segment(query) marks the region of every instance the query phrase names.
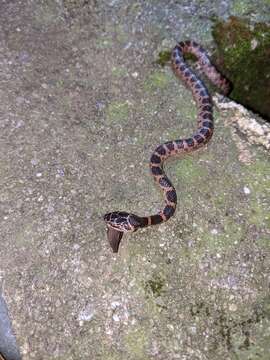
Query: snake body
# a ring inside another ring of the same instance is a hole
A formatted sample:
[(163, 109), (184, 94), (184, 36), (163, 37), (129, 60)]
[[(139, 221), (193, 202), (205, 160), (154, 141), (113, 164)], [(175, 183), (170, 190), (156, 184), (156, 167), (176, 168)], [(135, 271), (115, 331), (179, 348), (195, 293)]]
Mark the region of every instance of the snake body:
[(164, 161), (170, 157), (194, 151), (203, 146), (209, 141), (213, 133), (213, 107), (211, 97), (204, 83), (195, 74), (186, 63), (183, 54), (190, 53), (196, 56), (200, 68), (211, 81), (225, 94), (229, 93), (230, 85), (227, 79), (223, 77), (211, 63), (204, 49), (194, 41), (185, 41), (177, 44), (173, 50), (171, 57), (172, 67), (176, 75), (181, 78), (191, 91), (196, 103), (198, 110), (197, 120), (198, 124), (197, 130), (192, 136), (185, 139), (180, 139), (163, 143), (156, 148), (152, 154), (150, 160), (150, 171), (156, 182), (162, 190), (165, 203), (163, 208), (156, 214), (145, 217), (141, 217), (134, 214), (121, 211), (112, 212), (105, 215), (104, 219), (107, 225), (107, 233), (109, 242), (114, 252), (117, 252), (123, 233), (128, 232), (134, 232), (139, 228), (159, 224), (168, 220), (175, 213), (177, 202), (177, 195), (174, 187), (166, 175), (163, 169)]

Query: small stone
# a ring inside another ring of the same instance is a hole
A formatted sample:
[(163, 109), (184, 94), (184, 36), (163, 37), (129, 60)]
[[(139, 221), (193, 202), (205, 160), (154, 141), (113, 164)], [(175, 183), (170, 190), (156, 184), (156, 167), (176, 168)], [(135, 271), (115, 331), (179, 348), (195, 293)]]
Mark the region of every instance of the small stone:
[(74, 251), (75, 250), (78, 250), (80, 247), (80, 245), (75, 243), (73, 246)]
[(197, 329), (196, 326), (191, 326), (190, 329), (190, 333), (195, 334), (197, 333)]
[(32, 160), (31, 158), (31, 163), (34, 167), (35, 166), (38, 164), (38, 160), (33, 158)]
[(63, 177), (65, 174), (64, 169), (57, 169), (57, 172), (59, 176)]
[(28, 63), (30, 60), (30, 54), (26, 51), (21, 51), (18, 56), (18, 60), (22, 63), (25, 64), (23, 63)]
[(229, 306), (229, 310), (233, 312), (237, 310), (237, 305), (235, 304), (230, 304)]
[(115, 301), (111, 303), (111, 308), (114, 309), (115, 309), (121, 305), (122, 304), (118, 301)]
[(135, 72), (131, 74), (134, 79), (135, 77), (135, 80), (138, 76), (138, 72)]
[(97, 101), (96, 104), (96, 106), (97, 110), (102, 111), (104, 108), (105, 110), (106, 104), (105, 103), (101, 101)]
[(21, 349), (21, 353), (24, 355), (28, 354), (30, 350), (30, 347), (27, 341), (26, 341), (22, 344)]
[(50, 213), (54, 212), (54, 206), (51, 204), (49, 204), (47, 208), (47, 212)]
[(113, 315), (113, 319), (115, 322), (119, 322), (120, 321), (120, 317), (116, 314)]
[(21, 96), (17, 96), (19, 97), (16, 97), (16, 102), (19, 106), (20, 105), (24, 104), (25, 100), (25, 98)]
[(20, 120), (16, 123), (15, 128), (17, 129), (23, 127), (25, 123), (24, 122), (23, 120)]
[(61, 302), (58, 298), (55, 303), (56, 308), (57, 307), (60, 307), (61, 306)]
[(41, 174), (40, 172), (36, 174), (36, 177), (41, 177), (42, 176), (42, 172)]
[(94, 309), (92, 305), (93, 304), (89, 304), (82, 310), (81, 310), (78, 316), (78, 320), (81, 321), (89, 321), (93, 318), (94, 314)]
[(258, 45), (258, 42), (255, 38), (251, 40), (251, 49), (254, 50), (256, 49)]

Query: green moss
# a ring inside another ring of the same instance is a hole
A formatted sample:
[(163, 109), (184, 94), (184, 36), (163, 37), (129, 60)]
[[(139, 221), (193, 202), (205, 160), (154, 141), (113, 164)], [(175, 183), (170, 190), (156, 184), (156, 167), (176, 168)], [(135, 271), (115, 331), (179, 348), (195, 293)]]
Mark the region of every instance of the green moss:
[[(228, 358), (238, 360), (247, 359), (251, 360), (256, 359), (268, 359), (266, 355), (269, 348), (269, 338), (270, 332), (268, 311), (269, 313), (269, 297), (248, 308), (242, 308), (238, 307), (238, 311), (232, 312), (226, 307), (216, 305), (198, 299), (195, 303), (191, 304), (190, 309), (190, 315), (197, 320), (198, 323), (206, 318), (210, 318), (213, 320), (212, 325), (215, 334), (212, 351), (209, 348), (209, 354), (216, 353), (221, 344), (225, 347), (229, 353)], [(225, 292), (220, 292), (222, 302), (228, 302)]]
[(163, 89), (167, 87), (170, 81), (171, 77), (162, 71), (155, 71), (147, 78), (144, 84), (145, 91), (154, 92), (158, 89)]
[(148, 341), (147, 334), (144, 329), (136, 329), (132, 331), (129, 331), (127, 335), (125, 337), (125, 346), (129, 355), (128, 359), (135, 360), (146, 360), (149, 358), (146, 354), (147, 344), (148, 346)]
[(168, 63), (171, 57), (171, 51), (161, 51), (158, 55), (158, 60), (156, 60), (156, 63), (162, 66), (163, 67)]
[(197, 60), (196, 56), (191, 53), (188, 53), (184, 55), (185, 60), (188, 61), (192, 62), (196, 62)]
[(254, 8), (254, 3), (250, 1), (246, 0), (234, 0), (231, 6), (231, 12), (238, 15), (247, 15), (252, 9), (253, 6)]
[(127, 75), (127, 70), (125, 68), (121, 67), (113, 67), (112, 69), (112, 73), (113, 77), (118, 78), (119, 78), (123, 77)]
[(124, 121), (128, 118), (130, 110), (130, 105), (127, 101), (121, 102), (115, 101), (108, 105), (106, 112), (107, 119), (112, 122)]
[(257, 244), (262, 247), (265, 248), (266, 248), (270, 249), (270, 240), (269, 236), (262, 236), (257, 240)]
[(259, 23), (252, 25), (248, 22), (232, 16), (227, 22), (217, 21), (213, 27), (213, 36), (217, 44), (217, 52), (215, 56), (216, 62), (224, 74), (230, 79), (233, 84), (233, 89), (230, 95), (231, 98), (260, 114), (266, 117), (270, 118), (270, 64), (269, 59), (270, 37), (270, 26), (263, 23)]
[(236, 360), (268, 360), (269, 358), (270, 329), (270, 325), (269, 320), (265, 319), (264, 316), (252, 322), (248, 322), (246, 327), (242, 326), (244, 336), (242, 335), (243, 340), (241, 342), (241, 338), (239, 335), (234, 337), (233, 342), (234, 351), (236, 356)]
[(203, 229), (203, 232), (198, 235), (201, 237), (200, 248), (198, 249), (198, 253), (204, 253), (206, 248), (209, 253), (214, 253), (214, 254), (218, 251), (222, 251), (234, 246), (236, 246), (240, 242), (244, 235), (244, 228), (238, 224), (230, 218), (229, 218), (222, 222), (223, 231), (218, 230), (217, 234), (211, 234), (211, 228), (207, 229)]
[(195, 159), (194, 161), (194, 157), (188, 156), (187, 157), (178, 162), (174, 162), (175, 170), (177, 177), (178, 178), (180, 182), (184, 182), (188, 184), (193, 183), (195, 183), (199, 178), (207, 176), (207, 172), (206, 168), (200, 165), (199, 164)]
[(117, 26), (113, 24), (114, 25), (107, 24), (106, 27), (106, 32), (100, 37), (96, 39), (96, 45), (98, 48), (103, 49), (110, 48), (115, 46), (114, 43), (116, 42), (123, 45), (127, 43), (129, 40), (129, 36), (128, 34), (123, 27), (123, 26), (119, 25)]
[[(181, 124), (185, 124), (184, 129), (185, 127), (185, 133), (187, 136), (192, 133), (193, 133), (196, 126), (197, 110), (195, 105), (193, 102), (190, 94), (186, 94), (182, 93), (182, 98), (175, 106), (177, 119), (178, 117), (180, 122), (181, 120)], [(188, 103), (191, 105), (187, 106), (186, 104)], [(178, 138), (179, 138), (179, 133), (177, 134)], [(184, 101), (186, 101), (186, 102), (184, 105)], [(186, 129), (191, 129), (189, 130)]]
[(135, 2), (134, 3), (129, 5), (129, 9), (130, 13), (134, 15), (134, 16), (141, 12), (142, 10), (142, 4)]
[(33, 19), (38, 26), (49, 26), (58, 22), (60, 18), (60, 12), (55, 1), (51, 0), (49, 0), (38, 6), (37, 5), (36, 10), (34, 13), (34, 17)]
[(261, 159), (257, 158), (255, 162), (247, 167), (245, 170), (246, 176), (246, 180), (250, 182), (250, 186), (253, 192), (259, 193), (263, 195), (268, 193), (270, 188), (269, 169), (270, 165), (268, 161), (265, 159)]
[(267, 212), (268, 210), (269, 209), (265, 208), (256, 198), (252, 201), (251, 202), (249, 211), (247, 215), (249, 222), (252, 224), (263, 226), (265, 226), (270, 229), (270, 218)]
[(114, 354), (116, 355), (112, 354), (112, 351), (114, 350), (110, 349), (107, 353), (102, 354), (104, 360), (119, 360), (120, 358), (119, 359), (119, 354)]
[(223, 194), (222, 192), (218, 194), (214, 197), (213, 202), (215, 206), (215, 207), (219, 208), (219, 207), (224, 205), (225, 203), (226, 205), (226, 198), (224, 194), (224, 192)]
[(124, 45), (125, 44), (129, 41), (129, 35), (126, 31), (122, 26), (118, 26), (115, 30), (115, 33), (116, 39), (119, 43)]
[(96, 46), (101, 49), (104, 49), (109, 48), (113, 46), (113, 40), (109, 37), (103, 38), (105, 37), (101, 37), (96, 40)]
[(247, 206), (245, 210), (246, 216), (249, 222), (258, 226), (264, 226), (270, 228), (269, 203), (269, 191), (270, 187), (269, 170), (269, 162), (265, 159), (261, 159), (258, 157), (255, 162), (247, 167), (243, 168), (242, 173), (245, 179), (246, 184), (251, 191), (249, 198), (249, 206)]
[(163, 290), (164, 284), (164, 279), (157, 275), (154, 278), (147, 281), (146, 281), (145, 285), (145, 289), (147, 293), (149, 293), (155, 297), (157, 297), (161, 295)]

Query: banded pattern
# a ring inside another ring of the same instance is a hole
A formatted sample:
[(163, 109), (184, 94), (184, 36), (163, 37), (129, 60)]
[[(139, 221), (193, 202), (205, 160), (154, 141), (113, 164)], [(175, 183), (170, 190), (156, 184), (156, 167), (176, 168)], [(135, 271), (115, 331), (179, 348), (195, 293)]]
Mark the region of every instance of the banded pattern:
[(229, 93), (230, 85), (228, 80), (221, 75), (211, 63), (204, 49), (193, 41), (185, 41), (177, 44), (172, 52), (172, 67), (176, 75), (182, 79), (190, 89), (195, 100), (198, 110), (198, 114), (197, 118), (198, 126), (197, 130), (191, 137), (167, 142), (158, 146), (153, 153), (150, 159), (150, 171), (159, 187), (162, 189), (165, 203), (164, 207), (157, 214), (145, 217), (141, 217), (130, 213), (122, 212), (114, 212), (106, 214), (104, 217), (107, 227), (108, 240), (114, 252), (118, 251), (119, 244), (124, 232), (133, 232), (142, 227), (159, 224), (168, 220), (174, 214), (177, 203), (177, 196), (176, 191), (171, 182), (166, 175), (163, 169), (164, 162), (167, 158), (197, 150), (208, 142), (212, 136), (213, 132), (213, 109), (211, 97), (205, 85), (194, 73), (186, 63), (184, 57), (184, 53), (191, 53), (197, 57), (199, 67), (212, 82), (225, 94)]

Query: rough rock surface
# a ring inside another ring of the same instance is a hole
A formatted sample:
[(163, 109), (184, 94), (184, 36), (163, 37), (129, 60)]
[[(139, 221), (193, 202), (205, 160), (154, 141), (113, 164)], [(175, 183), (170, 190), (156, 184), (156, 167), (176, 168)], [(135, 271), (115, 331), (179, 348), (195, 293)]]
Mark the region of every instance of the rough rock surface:
[(173, 46), (176, 40), (191, 38), (198, 41), (211, 51), (213, 45), (211, 35), (211, 17), (252, 14), (253, 18), (265, 21), (269, 10), (269, 1), (169, 1), (39, 1), (2, 1), (0, 7), (0, 147), (0, 209), (1, 217), (0, 278), (3, 292), (23, 359), (49, 359), (156, 360), (175, 359), (188, 360), (269, 359), (270, 313), (269, 278), (270, 274), (269, 217), (269, 166), (267, 150), (261, 145), (252, 144), (244, 133), (235, 129), (230, 120), (238, 110), (215, 107), (215, 133), (209, 147), (182, 160), (168, 162), (166, 169), (178, 192), (179, 201), (177, 213), (168, 223), (125, 236), (118, 255), (113, 255), (106, 241), (106, 233), (102, 216), (107, 211), (120, 209), (144, 215), (159, 209), (162, 199), (148, 172), (148, 163), (151, 152), (159, 142), (190, 135), (195, 127), (196, 108), (189, 91), (174, 76), (169, 67), (162, 68), (156, 64), (157, 54)]

